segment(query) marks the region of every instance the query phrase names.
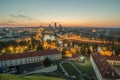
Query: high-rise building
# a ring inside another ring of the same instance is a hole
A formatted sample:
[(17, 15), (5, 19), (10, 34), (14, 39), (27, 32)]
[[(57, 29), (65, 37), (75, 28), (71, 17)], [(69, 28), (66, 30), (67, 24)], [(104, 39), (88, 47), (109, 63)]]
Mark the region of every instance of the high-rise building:
[(55, 22), (54, 25), (54, 27), (57, 27), (57, 22)]

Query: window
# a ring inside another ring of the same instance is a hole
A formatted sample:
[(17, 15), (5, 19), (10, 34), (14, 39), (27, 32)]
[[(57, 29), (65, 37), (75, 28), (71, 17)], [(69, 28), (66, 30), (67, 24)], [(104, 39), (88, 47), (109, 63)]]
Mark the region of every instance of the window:
[(25, 63), (27, 63), (27, 58), (25, 58)]
[(38, 63), (40, 58), (38, 57), (37, 57), (37, 58)]
[(30, 62), (30, 58), (28, 58), (29, 64)]
[(10, 60), (10, 66), (12, 66), (12, 60)]
[(22, 59), (20, 59), (20, 64), (22, 64)]
[(29, 62), (29, 58), (26, 58), (26, 62), (28, 63)]
[(32, 63), (32, 56), (30, 59)]
[(3, 67), (3, 62), (1, 60), (1, 67)]
[(15, 61), (15, 64), (17, 64), (17, 58)]
[(32, 57), (34, 58), (34, 62), (37, 62), (35, 61), (36, 57)]
[(3, 64), (2, 60), (1, 62), (1, 66)]
[(7, 65), (5, 62), (4, 66), (6, 67)]

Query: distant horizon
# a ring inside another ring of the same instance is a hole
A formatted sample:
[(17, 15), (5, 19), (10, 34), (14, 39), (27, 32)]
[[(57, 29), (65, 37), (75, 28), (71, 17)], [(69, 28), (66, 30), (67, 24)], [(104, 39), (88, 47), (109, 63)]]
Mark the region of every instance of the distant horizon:
[(48, 26), (49, 24), (54, 25), (54, 21), (55, 22), (64, 26), (68, 26), (72, 27), (73, 26), (80, 27), (78, 26), (87, 27), (91, 26), (96, 27), (120, 27), (120, 4), (119, 6), (120, 0), (82, 0), (0, 0), (0, 11), (1, 9), (0, 18), (0, 27), (6, 27), (17, 26), (15, 27), (24, 26)]
[[(104, 27), (96, 26), (61, 26), (65, 28), (65, 27), (68, 28), (68, 27), (73, 28), (120, 28), (120, 27), (106, 27), (102, 26)], [(3, 27), (1, 26), (0, 28), (23, 28), (21, 27), (27, 28), (31, 28), (42, 27), (46, 27), (46, 28), (50, 26), (9, 26)], [(52, 26), (50, 27), (54, 27), (56, 26)], [(58, 25), (57, 27), (59, 27)]]

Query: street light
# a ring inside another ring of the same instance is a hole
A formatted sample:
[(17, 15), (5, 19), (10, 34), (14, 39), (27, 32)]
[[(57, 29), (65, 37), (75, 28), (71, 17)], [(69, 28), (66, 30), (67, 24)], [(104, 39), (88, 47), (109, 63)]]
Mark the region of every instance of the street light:
[(2, 52), (3, 53), (6, 51), (3, 49)]
[(23, 47), (26, 49), (27, 49), (27, 46)]
[(85, 61), (85, 57), (83, 56), (80, 57), (82, 63), (86, 62)]
[(8, 48), (12, 51), (13, 49), (13, 47)]
[(10, 45), (9, 49), (12, 54), (13, 52), (13, 47), (11, 46)]
[(81, 56), (80, 59), (83, 60), (84, 58), (85, 57)]

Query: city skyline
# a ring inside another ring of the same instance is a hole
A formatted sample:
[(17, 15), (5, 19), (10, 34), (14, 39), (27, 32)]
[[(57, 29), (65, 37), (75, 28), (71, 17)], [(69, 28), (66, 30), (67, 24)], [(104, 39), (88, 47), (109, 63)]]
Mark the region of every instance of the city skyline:
[(61, 24), (65, 26), (84, 26), (103, 27), (120, 27), (120, 15), (119, 17), (120, 11), (120, 4), (119, 6), (120, 0), (98, 0), (100, 1), (92, 0), (0, 0), (0, 11), (1, 9), (0, 18), (0, 27), (13, 26), (48, 26), (48, 24), (52, 24), (53, 26), (53, 22), (59, 22), (59, 24)]

